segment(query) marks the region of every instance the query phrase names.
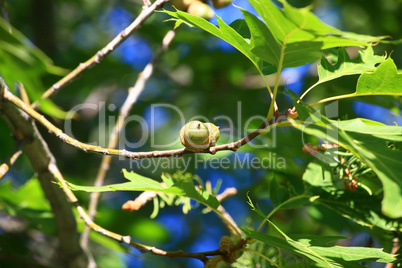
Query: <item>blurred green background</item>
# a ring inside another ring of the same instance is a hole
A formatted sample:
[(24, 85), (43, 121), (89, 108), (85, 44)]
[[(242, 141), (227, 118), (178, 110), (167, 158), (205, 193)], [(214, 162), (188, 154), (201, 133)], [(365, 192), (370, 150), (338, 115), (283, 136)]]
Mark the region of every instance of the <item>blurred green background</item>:
[[(182, 123), (174, 110), (159, 106), (164, 103), (174, 105), (183, 112), (186, 121), (195, 116), (204, 116), (224, 129), (230, 127), (223, 119), (214, 121), (216, 116), (225, 115), (233, 120), (235, 137), (224, 131), (220, 143), (233, 141), (261, 124), (255, 119), (245, 131), (244, 125), (251, 116), (266, 116), (270, 100), (261, 79), (249, 61), (227, 44), (199, 30), (181, 27), (167, 52), (162, 57), (154, 73), (130, 113), (144, 118), (148, 125), (155, 124), (155, 130), (151, 134), (158, 145), (177, 140)], [(56, 66), (71, 70), (92, 56), (132, 21), (141, 10), (143, 3), (136, 1), (79, 1), (22, 0), (6, 2), (10, 23), (48, 56)], [(151, 59), (166, 32), (174, 26), (165, 13), (154, 13), (142, 27), (99, 65), (95, 66), (63, 89), (51, 100), (65, 112), (84, 102), (95, 104), (96, 109), (80, 110), (78, 119), (71, 122), (74, 137), (83, 142), (95, 142), (106, 147), (108, 133), (127, 94), (127, 89), (135, 83), (139, 73)], [(223, 170), (200, 166), (195, 167), (195, 156), (184, 156), (193, 160), (187, 172), (198, 174), (204, 181), (210, 180), (213, 186), (221, 179), (221, 190), (235, 186), (240, 193), (222, 203), (240, 226), (258, 227), (260, 220), (247, 204), (246, 192), (266, 214), (273, 208), (272, 195), (268, 189), (273, 182), (303, 193), (302, 175), (311, 157), (303, 153), (300, 132), (290, 128), (281, 128), (268, 135), (258, 137), (254, 143), (266, 146), (262, 148), (243, 147), (236, 153), (221, 153), (217, 157), (228, 157), (233, 160), (254, 157), (286, 160), (286, 168), (255, 169), (231, 167)], [(26, 267), (25, 262), (45, 267), (51, 266), (55, 241), (53, 219), (28, 160), (23, 155), (0, 184), (0, 266)], [(102, 195), (96, 222), (107, 229), (125, 235), (131, 235), (135, 241), (169, 250), (204, 251), (216, 249), (219, 245), (219, 237), (228, 233), (219, 218), (211, 213), (204, 215), (199, 208), (183, 216), (180, 207), (163, 208), (154, 220), (148, 219), (154, 207), (151, 201), (138, 212), (123, 211), (120, 205), (140, 194), (131, 192), (111, 192)], [(388, 35), (396, 40), (402, 38), (402, 2), (397, 0), (375, 1), (323, 1), (288, 1), (298, 7), (312, 5), (316, 14), (325, 22), (342, 30), (371, 35)], [(350, 245), (368, 246), (373, 245), (391, 250), (390, 234), (378, 230), (367, 230), (319, 206), (311, 206), (305, 209), (278, 211), (272, 220), (286, 232), (351, 236)], [(94, 233), (91, 245), (99, 267), (203, 267), (199, 261), (163, 258), (140, 253)], [(66, 179), (79, 185), (91, 185), (96, 175), (102, 155), (87, 154), (61, 142), (40, 126), (40, 130)], [(402, 125), (400, 98), (387, 96), (340, 101), (339, 113), (342, 119), (363, 117), (389, 124)], [(125, 181), (120, 169), (125, 168), (159, 180), (162, 173), (175, 173), (177, 169), (149, 166), (145, 161), (138, 165), (130, 161), (116, 158), (105, 180), (109, 184)], [(285, 69), (282, 84), (299, 94), (318, 80), (315, 63), (295, 68)], [(357, 76), (343, 78), (319, 86), (305, 101), (312, 102), (325, 97), (354, 92)], [(0, 119), (0, 158), (3, 162), (13, 149), (14, 141), (5, 122)], [(37, 79), (37, 88), (27, 90), (33, 99), (62, 77), (44, 72)], [(373, 48), (378, 55), (391, 54), (398, 68), (402, 67), (402, 46), (380, 44)], [(138, 142), (145, 133), (138, 123), (131, 121), (125, 125), (124, 136), (130, 142)], [(240, 18), (241, 14), (233, 5), (215, 12), (228, 23)], [(281, 113), (292, 107), (290, 99), (282, 89), (278, 101)], [(141, 148), (125, 148), (140, 151), (156, 150), (149, 138)], [(84, 207), (88, 206), (89, 194), (77, 192), (77, 196)], [(234, 4), (251, 11), (251, 6), (244, 0), (235, 0)], [(53, 118), (52, 122), (65, 131), (64, 121)], [(29, 72), (14, 66), (16, 74)], [(171, 148), (181, 148), (177, 141)], [(7, 81), (12, 88), (15, 81)], [(211, 156), (197, 156), (199, 160)], [(164, 8), (173, 9), (169, 3)], [(6, 42), (4, 38), (0, 37), (0, 42)]]

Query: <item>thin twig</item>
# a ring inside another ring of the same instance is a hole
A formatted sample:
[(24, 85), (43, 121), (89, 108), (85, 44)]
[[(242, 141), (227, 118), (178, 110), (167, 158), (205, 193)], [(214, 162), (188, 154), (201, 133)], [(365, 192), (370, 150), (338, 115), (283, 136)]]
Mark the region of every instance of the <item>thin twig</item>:
[(129, 200), (125, 202), (122, 206), (122, 209), (130, 212), (139, 210), (141, 208), (147, 204), (149, 200), (150, 201), (154, 199), (154, 198), (158, 196), (158, 193), (154, 191), (144, 191), (137, 197), (133, 200)]
[[(24, 138), (23, 136), (18, 137), (20, 136), (16, 133), (13, 138), (17, 140), (17, 143), (11, 155), (0, 167), (0, 180), (6, 175), (10, 168), (22, 154), (22, 146), (23, 142), (21, 140), (25, 139)], [(18, 87), (22, 100), (28, 105), (30, 104), (29, 101), (27, 93), (22, 83), (18, 83)]]
[(6, 175), (10, 168), (16, 161), (20, 156), (22, 153), (22, 149), (21, 151), (22, 146), (22, 142), (18, 142), (13, 150), (12, 154), (11, 155), (0, 167), (0, 180)]
[[(394, 237), (393, 242), (393, 246), (391, 252), (391, 254), (398, 254), (399, 251), (400, 253), (401, 247), (400, 241), (399, 237)], [(385, 268), (389, 268), (398, 267), (395, 264), (397, 263), (389, 263), (387, 264), (386, 264)]]
[[(142, 207), (149, 201), (153, 200), (158, 194), (157, 192), (153, 191), (144, 191), (134, 200), (130, 200), (123, 204), (122, 209), (129, 211), (137, 211)], [(225, 209), (221, 204), (217, 209), (220, 214), (217, 215), (220, 217), (224, 217), (223, 222), (229, 231), (234, 234), (241, 234), (242, 232), (236, 223), (231, 216)], [(217, 200), (221, 203), (225, 200), (237, 194), (237, 189), (233, 187), (225, 189), (222, 193), (216, 196)], [(163, 181), (160, 185), (164, 185)]]
[[(219, 216), (224, 218), (223, 222), (228, 230), (232, 233), (235, 234), (241, 234), (242, 232), (240, 228), (239, 228), (237, 224), (231, 216), (225, 209), (221, 204), (217, 209), (221, 214)], [(221, 203), (225, 200), (237, 194), (237, 189), (233, 187), (229, 187), (231, 188), (226, 188), (222, 193), (216, 196), (217, 200)], [(232, 229), (236, 227), (236, 230)]]
[[(64, 142), (70, 145), (86, 152), (102, 154), (106, 155), (123, 156), (123, 157), (136, 160), (146, 158), (173, 157), (179, 157), (186, 154), (193, 154), (195, 153), (184, 148), (172, 150), (144, 152), (133, 152), (124, 150), (105, 148), (98, 146), (86, 144), (72, 138), (55, 126), (42, 115), (23, 102), (6, 88), (2, 97), (15, 105), (39, 122), (48, 129), (49, 133), (53, 134)], [(277, 112), (270, 121), (264, 121), (259, 128), (238, 141), (227, 144), (211, 147), (199, 153), (207, 153), (214, 154), (219, 151), (230, 150), (235, 151), (242, 146), (246, 144), (259, 135), (267, 132), (267, 128), (282, 119), (282, 116)]]
[[(100, 50), (93, 56), (85, 62), (80, 64), (72, 71), (50, 87), (46, 92), (44, 92), (41, 98), (45, 99), (50, 97), (63, 87), (78, 77), (86, 70), (97, 64), (106, 56), (115, 50), (117, 46), (121, 44), (125, 40), (137, 29), (141, 26), (144, 21), (157, 9), (161, 7), (164, 3), (170, 0), (156, 0), (152, 5), (147, 8), (143, 9), (134, 21), (125, 29), (121, 32), (109, 43), (105, 47)], [(38, 101), (32, 105), (34, 109), (40, 105)]]
[[(120, 110), (118, 118), (109, 139), (108, 148), (117, 148), (119, 136), (123, 128), (126, 119), (132, 107), (136, 102), (139, 96), (144, 89), (147, 82), (153, 73), (156, 64), (163, 53), (167, 50), (169, 45), (175, 36), (175, 30), (170, 30), (164, 37), (160, 48), (159, 48), (151, 62), (147, 64), (143, 71), (139, 75), (135, 85), (128, 89), (128, 95)], [(109, 155), (104, 155), (95, 180), (94, 186), (102, 186), (107, 172), (109, 169), (112, 157)], [(96, 214), (98, 203), (101, 193), (99, 192), (94, 192), (90, 194), (89, 211), (89, 217), (93, 220)], [(90, 229), (86, 226), (81, 236), (81, 244), (84, 249), (88, 248), (89, 233)]]
[[(110, 231), (96, 224), (79, 204), (78, 200), (72, 191), (68, 186), (62, 175), (58, 170), (56, 166), (53, 166), (49, 166), (49, 170), (53, 172), (53, 174), (58, 180), (62, 186), (62, 188), (68, 198), (75, 206), (77, 210), (79, 215), (84, 222), (88, 226), (93, 230), (103, 235), (118, 241), (132, 246), (136, 248), (143, 253), (150, 253), (156, 255), (168, 257), (195, 258), (205, 262), (208, 256), (218, 255), (222, 254), (220, 250), (208, 251), (209, 252), (192, 253), (184, 252), (180, 250), (176, 251), (165, 251), (152, 246), (145, 245), (132, 241), (130, 236), (124, 236)], [(245, 240), (241, 240), (234, 248), (236, 250), (243, 247), (246, 243)]]

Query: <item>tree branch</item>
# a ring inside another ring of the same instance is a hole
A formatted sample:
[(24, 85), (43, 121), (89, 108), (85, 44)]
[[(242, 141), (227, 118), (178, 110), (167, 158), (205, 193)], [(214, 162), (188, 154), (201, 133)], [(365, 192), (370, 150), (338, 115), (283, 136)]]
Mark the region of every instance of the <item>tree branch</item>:
[[(142, 152), (133, 152), (124, 150), (105, 148), (98, 146), (86, 144), (72, 138), (55, 126), (41, 114), (37, 112), (14, 95), (6, 88), (5, 89), (2, 97), (15, 105), (25, 112), (30, 116), (38, 121), (49, 130), (48, 131), (56, 136), (64, 142), (70, 145), (86, 152), (102, 154), (106, 155), (123, 156), (123, 157), (136, 160), (146, 158), (171, 157), (179, 157), (186, 154), (193, 154), (195, 153), (184, 148), (173, 150)], [(211, 147), (199, 153), (207, 153), (214, 154), (219, 151), (228, 150), (236, 151), (237, 149), (246, 144), (259, 135), (267, 132), (266, 128), (271, 125), (280, 122), (284, 117), (278, 113), (275, 113), (274, 117), (269, 121), (265, 120), (258, 129), (239, 140), (232, 143)]]
[(2, 98), (4, 91), (8, 91), (2, 79), (0, 79), (0, 113), (13, 131), (14, 136), (18, 136), (20, 140), (25, 141), (23, 148), (35, 171), (45, 194), (51, 206), (54, 215), (57, 228), (57, 234), (59, 239), (60, 257), (60, 265), (71, 268), (82, 267), (86, 267), (86, 258), (80, 246), (77, 234), (76, 222), (75, 217), (72, 211), (71, 206), (60, 188), (53, 182), (57, 180), (53, 175), (50, 168), (57, 169), (54, 158), (42, 137), (38, 131), (35, 125), (26, 114), (22, 112), (13, 105)]
[[(5, 86), (4, 81), (0, 78), (0, 112), (10, 124), (14, 131), (18, 131), (24, 134), (25, 139), (28, 141), (24, 148), (36, 171), (46, 195), (50, 202), (55, 215), (60, 242), (60, 246), (64, 255), (62, 259), (64, 263), (68, 263), (68, 267), (85, 267), (82, 251), (78, 241), (77, 235), (75, 218), (65, 197), (75, 206), (80, 217), (91, 229), (103, 235), (125, 244), (131, 245), (143, 253), (148, 252), (155, 255), (170, 257), (195, 258), (205, 262), (208, 256), (219, 255), (223, 253), (219, 250), (197, 253), (189, 253), (181, 251), (166, 251), (150, 246), (145, 245), (132, 241), (130, 236), (124, 236), (110, 231), (96, 224), (79, 204), (78, 200), (67, 184), (57, 167), (55, 161), (43, 139), (33, 123), (29, 121), (26, 115), (17, 110), (14, 106), (7, 102), (11, 94), (11, 99), (21, 101), (17, 97), (13, 96)], [(253, 138), (257, 136), (258, 132), (254, 132), (246, 137), (238, 141), (238, 145), (244, 143), (247, 138)], [(246, 241), (242, 240), (236, 245), (236, 249), (244, 246)], [(57, 180), (62, 185), (61, 189), (55, 184), (51, 182)], [(37, 113), (33, 109), (29, 108), (28, 111)], [(64, 191), (65, 196), (60, 194), (60, 190)]]
[[(85, 62), (80, 64), (72, 71), (53, 85), (45, 92), (43, 94), (41, 98), (43, 99), (48, 98), (55, 94), (59, 90), (82, 74), (86, 70), (97, 64), (99, 64), (103, 58), (115, 50), (115, 48), (119, 45), (131, 35), (135, 30), (139, 28), (146, 19), (157, 9), (161, 7), (164, 3), (170, 0), (156, 0), (152, 5), (144, 9), (130, 25), (116, 36), (113, 40), (100, 50), (93, 56)], [(31, 107), (36, 108), (39, 106), (39, 102), (35, 102)]]
[[(86, 212), (79, 204), (78, 200), (72, 191), (68, 186), (61, 173), (60, 173), (55, 165), (50, 165), (49, 169), (52, 173), (58, 180), (62, 186), (62, 188), (65, 193), (67, 197), (76, 208), (78, 213), (87, 226), (88, 226), (94, 231), (125, 244), (130, 245), (136, 248), (143, 253), (149, 253), (160, 256), (169, 257), (195, 258), (204, 262), (207, 260), (207, 256), (211, 256), (218, 255), (222, 254), (221, 250), (207, 251), (209, 252), (192, 253), (184, 252), (180, 250), (176, 251), (165, 251), (152, 246), (145, 245), (132, 241), (130, 236), (124, 236), (110, 231), (96, 224), (89, 216)], [(236, 250), (242, 248), (246, 244), (246, 240), (240, 240), (237, 245), (230, 250)]]
[[(222, 220), (226, 227), (231, 233), (236, 234), (241, 234), (242, 232), (240, 228), (239, 228), (237, 224), (231, 216), (225, 209), (222, 205), (218, 205), (220, 206), (216, 209), (222, 214), (218, 216), (225, 218)], [(237, 194), (237, 189), (234, 187), (229, 187), (231, 188), (226, 188), (222, 193), (216, 196), (216, 197), (221, 204), (224, 200), (225, 200)], [(236, 230), (232, 229), (236, 227)], [(231, 223), (229, 225), (228, 221), (229, 222)]]
[[(118, 140), (120, 133), (123, 129), (124, 123), (132, 107), (136, 102), (139, 96), (145, 87), (145, 85), (153, 73), (153, 71), (157, 62), (161, 56), (167, 49), (175, 35), (175, 31), (171, 30), (164, 37), (160, 48), (159, 48), (151, 62), (147, 64), (143, 71), (139, 75), (137, 80), (134, 86), (128, 89), (128, 95), (120, 110), (118, 118), (109, 139), (108, 148), (116, 148), (118, 144)], [(95, 180), (94, 186), (102, 186), (107, 172), (109, 168), (112, 158), (110, 155), (104, 155)], [(99, 192), (93, 192), (90, 196), (89, 208), (88, 212), (91, 219), (93, 220), (96, 214), (98, 203), (101, 193)], [(88, 246), (89, 234), (90, 228), (86, 227), (83, 232), (81, 238), (81, 244), (85, 251)]]

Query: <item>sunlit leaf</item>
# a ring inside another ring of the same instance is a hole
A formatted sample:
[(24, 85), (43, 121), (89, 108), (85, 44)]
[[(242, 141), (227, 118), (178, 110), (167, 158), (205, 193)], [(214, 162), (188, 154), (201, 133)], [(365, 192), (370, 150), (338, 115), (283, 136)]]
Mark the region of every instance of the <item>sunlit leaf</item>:
[(32, 102), (39, 100), (41, 104), (41, 110), (50, 115), (60, 118), (65, 118), (66, 113), (56, 106), (54, 103), (47, 99), (41, 100), (41, 96), (46, 89), (42, 82), (43, 77), (50, 74), (57, 75), (61, 75), (66, 74), (66, 70), (56, 66), (52, 62), (43, 52), (36, 47), (21, 33), (8, 24), (4, 19), (0, 17), (0, 74), (12, 90), (15, 82), (21, 82), (29, 94), (31, 103)]
[[(398, 219), (393, 220), (383, 215), (381, 211), (381, 204), (382, 194), (369, 194), (367, 191), (358, 189), (355, 191), (346, 190), (337, 175), (332, 178), (330, 171), (323, 168), (321, 161), (316, 161), (309, 164), (303, 176), (303, 180), (306, 184), (307, 191), (314, 195), (319, 195), (320, 197), (317, 201), (325, 205), (326, 209), (329, 208), (341, 215), (363, 226), (371, 228), (380, 228), (387, 231), (398, 231), (402, 230), (399, 223)], [(362, 179), (361, 183), (368, 183), (372, 184), (377, 193), (381, 187), (381, 183), (376, 181), (367, 181), (367, 179), (358, 178)]]
[(310, 112), (310, 118), (303, 123), (305, 124), (298, 123), (293, 125), (304, 133), (316, 136), (340, 145), (350, 151), (365, 162), (377, 175), (383, 184), (384, 190), (384, 197), (382, 203), (382, 211), (387, 217), (394, 218), (402, 217), (402, 181), (400, 178), (400, 165), (402, 158), (402, 151), (394, 150), (388, 147), (388, 142), (400, 142), (402, 139), (402, 127), (394, 126), (387, 126), (377, 122), (363, 119), (357, 119), (341, 121), (333, 121), (328, 119), (317, 111), (315, 113), (308, 108), (299, 104), (298, 109)]
[(392, 59), (388, 57), (388, 59), (379, 65), (373, 73), (365, 73), (360, 76), (357, 84), (357, 88), (354, 94), (355, 96), (374, 95), (402, 95), (402, 74), (398, 74), (396, 65)]
[(185, 196), (203, 204), (213, 209), (217, 209), (220, 204), (218, 200), (212, 195), (205, 191), (195, 188), (194, 182), (187, 180), (183, 180), (175, 182), (172, 186), (168, 187), (162, 185), (158, 182), (152, 179), (145, 177), (133, 172), (129, 172), (123, 168), (124, 175), (130, 182), (121, 183), (102, 186), (81, 186), (70, 183), (67, 185), (74, 191), (98, 192), (119, 191), (151, 191), (170, 194), (181, 196)]
[(271, 222), (269, 223), (280, 233), (282, 237), (278, 237), (258, 232), (252, 231), (247, 229), (243, 229), (244, 233), (249, 237), (253, 238), (272, 246), (278, 247), (305, 258), (308, 262), (317, 267), (362, 267), (358, 262), (367, 261), (374, 261), (387, 263), (395, 260), (395, 256), (385, 252), (381, 249), (358, 247), (345, 247), (328, 245), (328, 243), (341, 238), (341, 237), (324, 237), (304, 235), (292, 238), (283, 233), (280, 229)]
[(321, 63), (317, 68), (318, 70), (319, 80), (317, 84), (319, 84), (338, 78), (342, 76), (349, 75), (361, 74), (365, 72), (374, 71), (376, 68), (376, 64), (383, 62), (386, 58), (384, 56), (380, 56), (374, 55), (374, 52), (371, 46), (368, 46), (367, 48), (359, 51), (357, 57), (353, 59), (350, 58), (346, 50), (343, 48), (338, 49), (338, 55), (336, 64), (332, 64), (324, 57), (322, 56)]
[(250, 2), (256, 10), (261, 16), (273, 35), (279, 42), (283, 43), (286, 38), (286, 43), (289, 43), (305, 41), (314, 41), (322, 43), (322, 49), (326, 49), (331, 47), (344, 46), (357, 46), (362, 45), (366, 46), (370, 42), (378, 42), (386, 37), (377, 37), (346, 32), (341, 31), (322, 22), (316, 15), (311, 12), (309, 7), (301, 8), (296, 8), (289, 5), (286, 1), (282, 0), (283, 9), (281, 10), (270, 1), (250, 0)]
[[(168, 14), (174, 18), (178, 22), (182, 22), (192, 27), (196, 27), (201, 29), (225, 41), (230, 44), (247, 57), (254, 65), (260, 72), (263, 72), (263, 61), (251, 51), (252, 47), (249, 38), (241, 36), (244, 35), (248, 32), (244, 29), (245, 25), (238, 22), (233, 24), (234, 28), (226, 24), (221, 18), (217, 17), (219, 27), (218, 27), (199, 17), (178, 10), (175, 12), (167, 11), (163, 11)], [(265, 69), (265, 71), (270, 71), (273, 69)]]

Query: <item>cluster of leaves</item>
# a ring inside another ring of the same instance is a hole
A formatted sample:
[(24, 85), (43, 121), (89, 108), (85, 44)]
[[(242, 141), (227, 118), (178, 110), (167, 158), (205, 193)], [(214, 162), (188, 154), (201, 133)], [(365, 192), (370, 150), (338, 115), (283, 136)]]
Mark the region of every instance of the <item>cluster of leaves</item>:
[[(291, 93), (300, 120), (289, 120), (292, 125), (306, 134), (318, 137), (340, 146), (336, 152), (326, 151), (315, 155), (318, 160), (309, 165), (303, 177), (305, 188), (304, 193), (297, 195), (287, 189), (271, 184), (271, 193), (288, 192), (278, 199), (275, 210), (296, 208), (308, 203), (318, 203), (324, 205), (362, 225), (380, 228), (386, 231), (400, 231), (398, 218), (402, 217), (402, 184), (398, 176), (399, 164), (402, 154), (401, 150), (392, 150), (389, 145), (401, 142), (402, 128), (395, 126), (386, 126), (377, 122), (359, 119), (336, 121), (327, 118), (318, 110), (314, 110), (302, 101), (295, 94)], [(295, 67), (321, 59), (321, 63), (318, 67), (319, 81), (304, 93), (307, 93), (318, 85), (343, 76), (360, 74), (355, 93), (333, 97), (333, 99), (375, 95), (402, 95), (401, 78), (392, 59), (374, 55), (373, 49), (368, 43), (381, 41), (384, 37), (375, 37), (340, 31), (323, 23), (306, 8), (297, 9), (282, 0), (283, 9), (278, 9), (272, 2), (252, 0), (250, 2), (264, 21), (245, 10), (241, 9), (245, 19), (233, 22), (230, 26), (218, 18), (219, 28), (204, 20), (180, 11), (164, 11), (176, 20), (176, 27), (184, 23), (192, 27), (200, 28), (218, 37), (232, 45), (242, 53), (253, 63), (264, 79), (265, 75), (281, 71), (284, 67)], [(359, 267), (359, 262), (366, 261), (392, 262), (394, 257), (378, 249), (329, 246), (329, 243), (342, 237), (318, 237), (307, 235), (291, 238), (271, 222), (268, 223), (283, 237), (269, 235), (247, 229), (243, 230), (246, 236), (304, 257), (305, 261), (313, 263), (318, 267)], [(97, 191), (120, 190), (142, 191), (149, 190), (189, 197), (215, 210), (220, 204), (210, 192), (199, 192), (191, 181), (175, 181), (162, 176), (166, 188), (149, 178), (125, 171), (125, 176), (131, 182), (101, 187), (88, 187), (71, 185), (73, 190)], [(358, 177), (360, 187), (354, 192), (339, 186), (340, 180), (333, 177), (334, 172), (343, 179), (345, 168), (350, 170), (354, 177)], [(366, 46), (366, 49), (360, 50), (356, 58), (351, 59), (343, 47), (348, 46)], [(251, 204), (266, 221), (273, 213), (267, 216)], [(272, 91), (275, 99), (278, 89), (277, 83)], [(349, 159), (345, 162), (339, 162), (341, 154)], [(337, 161), (332, 169), (328, 171), (328, 166), (332, 165)]]
[[(44, 92), (46, 88), (44, 87), (42, 79), (48, 75), (55, 75), (59, 76), (67, 74), (67, 70), (61, 68), (54, 65), (50, 59), (39, 49), (31, 44), (31, 42), (22, 34), (16, 29), (10, 26), (4, 19), (0, 17), (0, 36), (2, 36), (2, 42), (0, 42), (0, 72), (4, 80), (9, 82), (9, 85), (13, 85), (15, 81), (24, 81), (24, 87), (29, 88), (28, 92), (30, 99), (36, 100), (40, 100), (40, 92)], [(41, 102), (41, 109), (48, 114), (64, 119), (66, 114), (51, 101), (48, 99), (43, 99)], [(17, 89), (17, 86), (13, 86), (12, 89)]]
[(177, 205), (175, 206), (182, 205), (183, 213), (186, 214), (192, 207), (190, 201), (191, 199), (216, 211), (219, 205), (219, 202), (215, 196), (219, 189), (219, 185), (216, 185), (214, 189), (210, 188), (210, 183), (203, 187), (203, 182), (197, 175), (193, 175), (189, 173), (183, 174), (179, 171), (172, 175), (167, 173), (162, 175), (161, 178), (163, 183), (160, 183), (153, 179), (145, 177), (133, 172), (129, 172), (123, 168), (124, 177), (131, 182), (94, 187), (88, 186), (81, 186), (68, 183), (71, 189), (77, 191), (97, 192), (116, 191), (150, 191), (158, 193), (161, 200), (154, 198), (155, 207), (151, 217), (156, 217), (160, 208), (163, 208), (166, 204), (170, 206)]

